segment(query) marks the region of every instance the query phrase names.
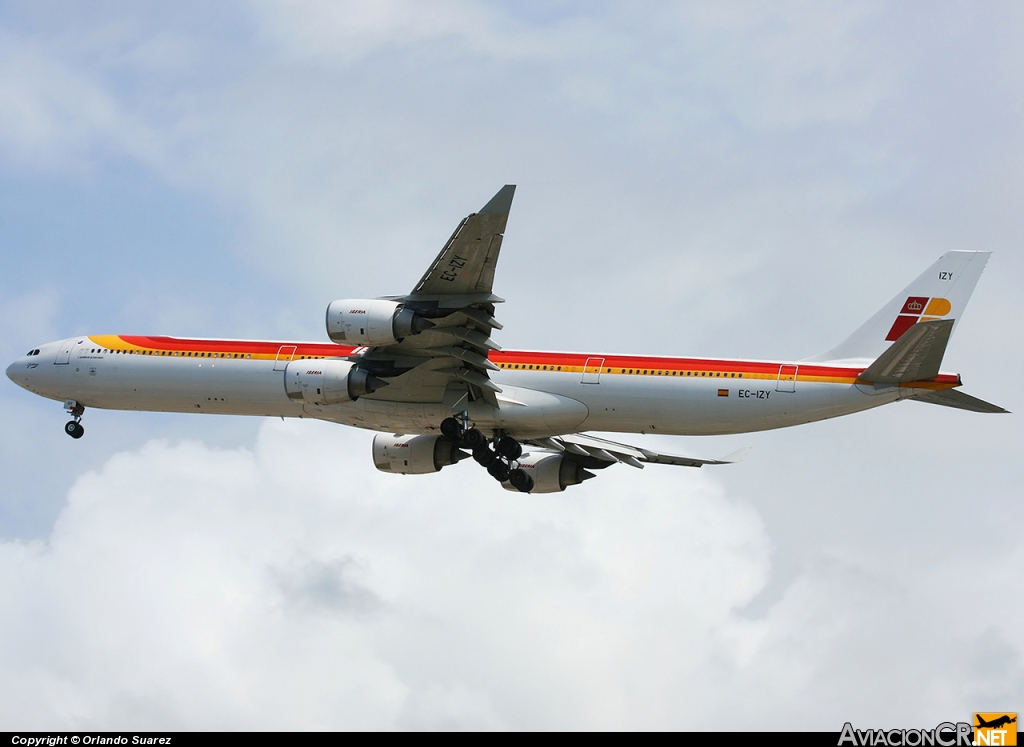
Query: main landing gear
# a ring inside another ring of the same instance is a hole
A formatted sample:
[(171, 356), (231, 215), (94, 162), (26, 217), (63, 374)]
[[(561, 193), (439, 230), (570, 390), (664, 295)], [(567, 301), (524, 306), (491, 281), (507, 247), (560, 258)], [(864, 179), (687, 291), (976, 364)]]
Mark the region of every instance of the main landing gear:
[(526, 471), (518, 467), (517, 461), (523, 452), (522, 445), (514, 438), (508, 435), (497, 435), (490, 441), (482, 431), (469, 425), (466, 413), (462, 413), (460, 420), (450, 416), (441, 422), (440, 428), (442, 435), (462, 448), (466, 448), (472, 451), (473, 459), (488, 471), (490, 475), (500, 482), (507, 481), (520, 492), (528, 493), (534, 488), (534, 481)]
[(84, 434), (84, 428), (80, 422), (85, 411), (85, 407), (74, 400), (67, 400), (64, 404), (64, 408), (74, 418), (67, 422), (64, 429), (67, 434), (76, 440), (81, 438)]

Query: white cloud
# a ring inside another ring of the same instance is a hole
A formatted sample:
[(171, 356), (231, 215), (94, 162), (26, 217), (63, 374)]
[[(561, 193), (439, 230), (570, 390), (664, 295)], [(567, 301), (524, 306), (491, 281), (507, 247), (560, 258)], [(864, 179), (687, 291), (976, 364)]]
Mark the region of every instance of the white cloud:
[(29, 163), (35, 168), (46, 167), (62, 170), (81, 168), (96, 147), (103, 147), (144, 160), (149, 160), (152, 147), (149, 133), (134, 121), (105, 83), (92, 74), (66, 62), (45, 45), (0, 30), (0, 144), (16, 162)]
[[(750, 507), (729, 501), (706, 472), (650, 468), (639, 474), (620, 467), (564, 495), (527, 497), (502, 491), (471, 462), (434, 476), (404, 478), (377, 474), (370, 465), (367, 435), (319, 423), (266, 421), (254, 450), (214, 450), (197, 443), (150, 443), (137, 452), (121, 453), (77, 482), (48, 542), (0, 543), (0, 719), (11, 728), (706, 728), (723, 725), (833, 728), (851, 714), (950, 715), (966, 706), (962, 656), (947, 664), (935, 656), (957, 650), (939, 631), (916, 636), (920, 600), (833, 559), (811, 566), (763, 620), (747, 620), (739, 611), (766, 583), (770, 541)], [(863, 688), (875, 668), (900, 677)], [(905, 677), (915, 678), (913, 699), (887, 700), (907, 691)], [(1019, 643), (995, 639), (1019, 655)], [(968, 627), (963, 640), (982, 633)]]
[(457, 44), (486, 49), (488, 41), (494, 38), (489, 29), (488, 14), (480, 4), (455, 0), (426, 4), (403, 0), (384, 0), (375, 3), (359, 0), (296, 2), (289, 0), (272, 0), (253, 3), (263, 34), (275, 41), (282, 52), (292, 58), (337, 62), (351, 62), (378, 50), (397, 50), (425, 40), (450, 40)]

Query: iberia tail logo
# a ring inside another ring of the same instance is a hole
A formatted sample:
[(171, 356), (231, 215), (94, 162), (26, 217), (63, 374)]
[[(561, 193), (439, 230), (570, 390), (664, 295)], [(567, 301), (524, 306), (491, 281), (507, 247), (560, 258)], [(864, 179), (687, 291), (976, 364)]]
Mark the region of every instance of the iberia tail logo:
[(917, 297), (909, 296), (885, 339), (890, 342), (898, 339), (911, 327), (919, 321), (931, 321), (942, 318), (951, 311), (951, 303), (946, 299), (942, 298)]
[(974, 735), (973, 744), (979, 747), (993, 745), (1011, 747), (1017, 744), (1017, 713), (975, 713)]

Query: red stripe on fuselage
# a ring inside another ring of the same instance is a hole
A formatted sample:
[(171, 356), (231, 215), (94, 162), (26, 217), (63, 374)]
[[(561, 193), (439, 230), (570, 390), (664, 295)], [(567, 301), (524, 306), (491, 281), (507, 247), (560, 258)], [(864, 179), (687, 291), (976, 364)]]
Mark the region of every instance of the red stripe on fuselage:
[[(599, 359), (601, 370), (617, 369), (683, 371), (727, 371), (777, 377), (782, 362), (668, 357), (505, 350), (491, 352), (488, 359), (499, 365), (530, 365), (537, 366), (583, 368), (589, 360), (594, 367)], [(343, 357), (349, 356), (360, 347), (325, 343), (312, 343), (273, 341), (192, 339), (163, 336), (141, 336), (119, 335), (120, 339), (129, 345), (157, 350), (178, 351), (228, 352), (267, 356), (276, 356), (282, 347), (296, 347), (294, 356)], [(834, 367), (815, 364), (793, 363), (799, 367), (798, 377), (835, 377), (855, 380), (864, 369), (851, 367)], [(957, 375), (943, 374), (932, 380), (937, 383), (955, 385), (959, 384)]]
[[(594, 366), (598, 360), (604, 360), (600, 365), (602, 369), (633, 369), (717, 371), (724, 370), (756, 374), (777, 375), (782, 362), (736, 360), (732, 359), (704, 359), (690, 358), (563, 353), (524, 351), (503, 351), (490, 353), (490, 360), (498, 364), (516, 364), (583, 367), (589, 359)], [(846, 367), (829, 367), (817, 365), (794, 364), (799, 366), (799, 375), (804, 376), (856, 377), (863, 369)]]
[(296, 347), (295, 355), (334, 357), (350, 356), (357, 346), (347, 346), (330, 343), (309, 343), (239, 340), (226, 340), (192, 339), (162, 336), (141, 336), (119, 335), (119, 338), (130, 345), (157, 350), (179, 351), (224, 352), (266, 355), (276, 355), (282, 347)]

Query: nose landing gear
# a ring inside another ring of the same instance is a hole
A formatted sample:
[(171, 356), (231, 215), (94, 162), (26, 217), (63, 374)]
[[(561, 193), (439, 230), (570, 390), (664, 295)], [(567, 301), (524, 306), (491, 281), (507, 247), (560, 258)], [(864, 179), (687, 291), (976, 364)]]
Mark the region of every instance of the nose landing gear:
[(490, 475), (500, 482), (510, 481), (514, 488), (528, 494), (534, 488), (534, 481), (527, 473), (516, 465), (516, 461), (523, 453), (522, 445), (514, 438), (508, 435), (497, 435), (489, 441), (485, 434), (477, 428), (469, 428), (468, 418), (464, 412), (461, 420), (451, 417), (445, 419), (440, 426), (442, 435), (460, 447), (471, 449), (474, 460), (488, 471)]
[(81, 438), (84, 434), (84, 428), (80, 422), (86, 408), (74, 400), (67, 400), (64, 404), (64, 408), (74, 419), (67, 422), (64, 429), (67, 434), (76, 440)]

